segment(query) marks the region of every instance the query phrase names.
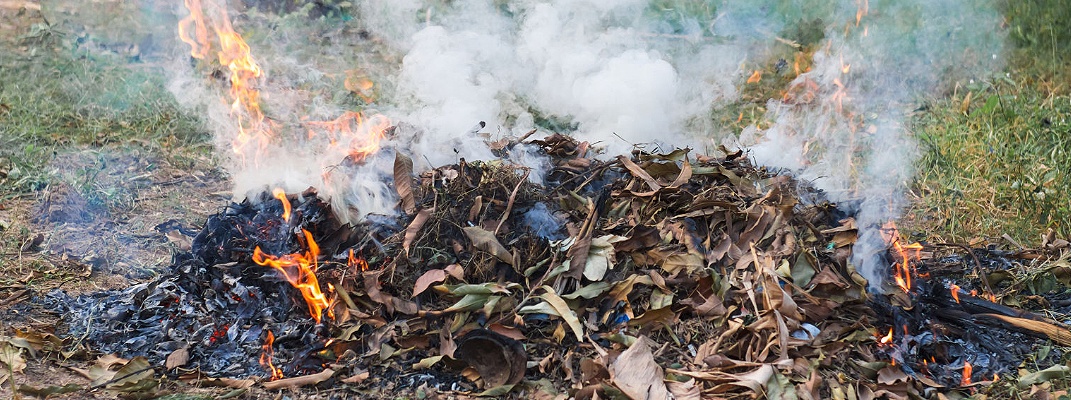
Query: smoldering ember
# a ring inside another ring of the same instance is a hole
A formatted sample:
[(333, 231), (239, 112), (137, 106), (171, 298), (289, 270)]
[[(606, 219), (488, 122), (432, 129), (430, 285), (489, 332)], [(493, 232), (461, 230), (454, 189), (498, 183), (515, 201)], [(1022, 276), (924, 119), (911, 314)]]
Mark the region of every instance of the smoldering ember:
[[(808, 46), (778, 37), (800, 55), (775, 67), (786, 88), (768, 104), (768, 124), (747, 127), (736, 144), (703, 139), (716, 127), (691, 125), (702, 110), (690, 105), (734, 92), (697, 71), (734, 47), (719, 44), (699, 49), (696, 65), (676, 58), (683, 45), (620, 50), (621, 35), (640, 35), (630, 28), (607, 29), (599, 39), (579, 39), (587, 28), (583, 3), (486, 6), (518, 23), (487, 21), (487, 32), (506, 24), (516, 31), (490, 39), (467, 29), (469, 19), (451, 14), (433, 27), (430, 6), (422, 29), (409, 35), (396, 98), (419, 99), (416, 106), (377, 100), (378, 81), (347, 70), (344, 86), (361, 105), (323, 118), (293, 117), (267, 107), (275, 87), (235, 26), (242, 21), (225, 1), (185, 0), (177, 26), (189, 75), (173, 84), (177, 98), (189, 89), (215, 134), (234, 187), (231, 201), (220, 200), (206, 220), (187, 223), (178, 215), (155, 222), (157, 231), (178, 243), (167, 266), (119, 288), (74, 292), (61, 288), (11, 297), (12, 321), (28, 324), (38, 314), (55, 318), (49, 330), (20, 329), (0, 339), (0, 358), (13, 394), (169, 398), (394, 398), (685, 399), (750, 398), (858, 399), (955, 398), (985, 394), (994, 383), (1012, 378), (1023, 389), (1071, 372), (1065, 364), (1071, 331), (1061, 316), (1071, 315), (1071, 294), (1045, 289), (1071, 283), (1070, 244), (1051, 231), (1036, 248), (911, 241), (896, 228), (915, 151), (901, 109), (944, 77), (916, 75), (916, 68), (943, 62), (939, 52), (924, 52), (891, 67), (867, 41), (892, 38), (879, 21), (900, 11), (893, 6), (870, 18), (870, 4), (862, 0)], [(91, 383), (15, 388), (15, 366), (39, 352), (60, 353), (68, 368)], [(502, 67), (499, 49), (546, 69), (521, 73), (474, 73), (457, 80), (469, 91), (434, 86), (451, 79), (452, 46), (477, 46), (476, 63)], [(38, 222), (63, 221), (78, 213), (78, 202), (57, 194), (34, 213)], [(624, 82), (646, 87), (673, 86), (665, 98), (637, 98), (637, 108), (610, 100), (642, 92), (586, 91), (591, 87), (621, 88)], [(589, 45), (604, 44), (594, 54), (618, 51), (605, 67), (583, 65)], [(575, 59), (542, 52), (548, 42), (575, 40)], [(567, 90), (528, 87), (528, 79), (573, 82)], [(500, 100), (508, 90), (529, 103), (520, 111)], [(463, 102), (471, 96), (497, 99), (482, 109)], [(743, 75), (750, 85), (769, 79), (757, 71)], [(570, 67), (598, 72), (569, 80)], [(607, 7), (597, 18), (628, 20)], [(391, 41), (389, 28), (364, 32)], [(441, 80), (419, 75), (440, 65)], [(500, 122), (471, 118), (485, 112)], [(540, 42), (534, 34), (560, 33)], [(684, 40), (656, 35), (647, 41)]]

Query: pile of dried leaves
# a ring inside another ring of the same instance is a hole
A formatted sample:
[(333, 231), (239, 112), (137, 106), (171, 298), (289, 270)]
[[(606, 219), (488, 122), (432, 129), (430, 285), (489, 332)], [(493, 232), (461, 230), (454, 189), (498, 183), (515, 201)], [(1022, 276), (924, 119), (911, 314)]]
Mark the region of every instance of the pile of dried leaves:
[[(970, 352), (984, 352), (985, 331), (964, 335), (965, 327), (979, 322), (969, 310), (942, 320), (933, 309), (958, 307), (932, 289), (954, 281), (969, 289), (995, 274), (1021, 274), (1036, 259), (1062, 253), (1067, 243), (1040, 251), (985, 255), (987, 259), (1011, 261), (971, 269), (965, 253), (928, 251), (916, 264), (921, 274), (934, 274), (934, 282), (906, 294), (867, 294), (867, 284), (849, 261), (857, 229), (849, 216), (794, 179), (754, 167), (741, 151), (710, 158), (682, 149), (665, 154), (639, 152), (609, 160), (594, 159), (587, 143), (555, 135), (526, 143), (505, 140), (491, 145), (503, 159), (443, 166), (415, 176), (410, 158), (397, 154), (394, 186), (401, 200), (399, 217), (376, 217), (356, 226), (342, 225), (313, 191), (291, 196), (296, 223), (281, 223), (282, 202), (270, 197), (231, 206), (208, 221), (189, 252), (177, 255), (173, 271), (131, 289), (76, 298), (53, 292), (51, 303), (66, 310), (67, 334), (91, 350), (134, 356), (171, 377), (243, 387), (253, 382), (215, 379), (270, 376), (265, 360), (279, 367), (285, 379), (263, 383), (267, 387), (334, 385), (355, 390), (402, 388), (547, 398), (720, 398), (765, 396), (771, 398), (904, 398), (965, 385), (971, 391), (1013, 368), (989, 362), (957, 385)], [(250, 258), (255, 245), (277, 256), (308, 250), (300, 230), (308, 230), (323, 249), (316, 274), (331, 300), (330, 317), (313, 324), (299, 292)], [(1029, 329), (1015, 329), (997, 326), (1028, 347), (1000, 362), (1021, 362), (1032, 347), (1053, 338)], [(551, 161), (549, 172), (507, 162), (509, 153), (534, 148)], [(991, 285), (1022, 299), (1015, 279)], [(1055, 351), (1035, 360), (1042, 366), (1056, 365), (1061, 354)], [(1034, 273), (1066, 280), (1067, 266)], [(906, 330), (888, 342), (881, 339), (902, 324)], [(943, 321), (951, 331), (932, 330), (935, 321)], [(917, 369), (921, 364), (934, 365), (932, 372)]]

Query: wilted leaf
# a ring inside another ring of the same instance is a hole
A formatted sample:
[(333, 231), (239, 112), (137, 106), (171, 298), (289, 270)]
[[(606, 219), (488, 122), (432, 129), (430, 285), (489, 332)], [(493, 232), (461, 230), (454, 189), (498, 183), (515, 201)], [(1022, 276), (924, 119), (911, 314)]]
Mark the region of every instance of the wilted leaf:
[(589, 280), (594, 281), (598, 281), (602, 280), (608, 270), (611, 269), (616, 262), (614, 255), (614, 248), (612, 244), (623, 241), (627, 238), (614, 235), (605, 235), (599, 237), (593, 238), (588, 249), (588, 256), (585, 262), (583, 276)]
[(596, 282), (582, 287), (571, 293), (565, 295), (561, 295), (562, 298), (569, 300), (574, 300), (578, 298), (592, 299), (606, 292), (611, 286), (608, 282)]
[(1019, 378), (1018, 385), (1021, 388), (1026, 388), (1038, 383), (1047, 382), (1056, 379), (1062, 379), (1071, 376), (1071, 367), (1064, 365), (1056, 365), (1036, 372), (1030, 373)]
[(445, 357), (442, 355), (433, 356), (424, 358), (418, 362), (412, 365), (412, 368), (417, 370), (430, 368), (442, 360)]
[(505, 395), (512, 391), (516, 385), (514, 384), (509, 384), (505, 385), (501, 385), (493, 387), (482, 392), (476, 395), (482, 397), (500, 397)]
[(449, 275), (459, 280), (464, 280), (464, 271), (460, 264), (451, 264), (444, 268), (444, 271)]
[(136, 392), (149, 390), (153, 388), (158, 384), (157, 380), (153, 379), (154, 371), (145, 357), (140, 356), (132, 359), (116, 372), (114, 376), (106, 386), (108, 389), (129, 392)]
[(648, 339), (642, 337), (620, 354), (610, 367), (612, 379), (615, 386), (632, 399), (636, 400), (657, 399), (669, 399), (669, 392), (664, 383), (664, 371), (656, 362), (648, 344)]
[(165, 364), (165, 368), (168, 370), (174, 369), (174, 368), (185, 365), (189, 359), (189, 352), (187, 346), (184, 346), (175, 350), (166, 358)]
[(675, 400), (701, 400), (701, 387), (696, 383), (695, 379), (690, 379), (685, 382), (667, 381), (667, 387)]
[(290, 387), (300, 387), (318, 384), (332, 377), (335, 371), (329, 368), (319, 373), (304, 376), (282, 379), (263, 383), (262, 385), (265, 389), (272, 390)]
[(393, 169), (394, 175), (394, 183), (395, 189), (401, 200), (403, 211), (407, 214), (411, 215), (415, 212), (416, 206), (416, 202), (413, 193), (412, 185), (413, 163), (412, 159), (400, 152), (396, 152), (396, 156)]
[(443, 282), (446, 278), (446, 272), (442, 269), (433, 269), (426, 272), (417, 279), (414, 285), (414, 289), (412, 295), (413, 298), (424, 292), (430, 285)]
[(621, 162), (632, 175), (643, 180), (649, 186), (652, 191), (657, 191), (663, 187), (649, 174), (638, 165), (623, 155), (618, 157), (618, 161)]
[(425, 208), (420, 210), (408, 226), (405, 231), (403, 242), (403, 251), (407, 254), (412, 243), (416, 238), (423, 226), (429, 218), (432, 212), (434, 212), (434, 208)]
[(556, 310), (569, 326), (576, 336), (577, 341), (583, 342), (584, 337), (583, 328), (577, 316), (564, 300), (556, 294), (552, 288), (548, 286), (541, 287), (545, 292), (541, 297), (552, 307)]
[(512, 255), (497, 239), (493, 233), (480, 227), (465, 227), (461, 229), (477, 249), (491, 254), (500, 260), (508, 264), (513, 265), (513, 260)]
[(480, 309), (490, 296), (486, 294), (468, 294), (451, 306), (443, 311), (446, 312), (457, 312), (470, 311)]
[(23, 384), (18, 387), (19, 392), (31, 395), (38, 398), (46, 398), (55, 395), (71, 393), (83, 390), (82, 386), (75, 384), (69, 384), (62, 386), (57, 386), (53, 385), (42, 388), (36, 388)]
[(12, 372), (17, 373), (21, 373), (26, 367), (25, 361), (21, 355), (21, 350), (5, 340), (0, 340), (0, 383), (4, 383), (9, 378), (8, 374)]

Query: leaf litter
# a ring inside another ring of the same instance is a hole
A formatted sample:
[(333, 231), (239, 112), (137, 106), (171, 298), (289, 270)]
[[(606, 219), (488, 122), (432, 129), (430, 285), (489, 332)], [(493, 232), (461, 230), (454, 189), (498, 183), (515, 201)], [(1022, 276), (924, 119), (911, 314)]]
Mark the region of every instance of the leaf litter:
[[(71, 297), (58, 289), (33, 300), (61, 311), (61, 335), (29, 340), (0, 339), (0, 380), (11, 380), (42, 345), (104, 355), (86, 369), (74, 369), (89, 380), (84, 389), (151, 393), (165, 379), (235, 388), (341, 387), (356, 393), (397, 390), (519, 397), (567, 398), (856, 398), (928, 396), (932, 391), (974, 393), (1001, 378), (1021, 375), (1013, 366), (1030, 357), (1043, 372), (1022, 373), (1017, 385), (1033, 390), (1064, 374), (1060, 347), (1037, 353), (1046, 342), (1065, 343), (1066, 327), (1056, 319), (1024, 311), (1049, 307), (1050, 316), (1071, 315), (1069, 243), (1048, 235), (1039, 249), (1007, 251), (928, 244), (910, 261), (924, 283), (904, 294), (887, 287), (873, 292), (849, 260), (858, 229), (847, 206), (825, 202), (821, 193), (794, 179), (752, 165), (744, 152), (723, 150), (724, 156), (710, 157), (679, 149), (667, 154), (639, 152), (606, 160), (593, 157), (589, 145), (558, 134), (531, 141), (553, 164), (540, 186), (527, 179), (533, 170), (506, 161), (517, 141), (498, 147), (502, 160), (461, 161), (414, 175), (411, 159), (398, 154), (393, 170), (400, 211), (396, 216), (373, 216), (358, 225), (342, 224), (313, 190), (279, 199), (269, 196), (230, 205), (208, 219), (187, 250), (176, 253), (171, 268), (152, 280), (124, 289)], [(321, 324), (310, 319), (301, 293), (270, 269), (251, 262), (254, 247), (270, 254), (300, 254), (308, 250), (312, 237), (320, 249), (316, 274), (329, 303)], [(21, 388), (24, 393), (65, 393), (73, 387)], [(994, 340), (1019, 343), (1003, 353), (986, 346)], [(973, 301), (952, 303), (951, 283)], [(891, 265), (903, 261), (890, 251), (885, 257)], [(293, 203), (292, 219), (278, 217)], [(273, 367), (285, 378), (271, 380)]]

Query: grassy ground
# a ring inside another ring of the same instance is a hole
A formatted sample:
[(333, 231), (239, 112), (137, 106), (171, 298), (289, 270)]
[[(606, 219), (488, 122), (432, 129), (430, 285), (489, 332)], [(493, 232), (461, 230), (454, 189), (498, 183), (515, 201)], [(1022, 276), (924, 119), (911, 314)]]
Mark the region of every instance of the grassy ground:
[(1011, 45), (1007, 55), (1008, 64), (1005, 75), (958, 89), (948, 97), (934, 100), (915, 122), (915, 131), (925, 153), (918, 163), (914, 194), (916, 198), (909, 216), (915, 220), (915, 230), (952, 240), (999, 236), (1005, 233), (1020, 241), (1036, 242), (1041, 234), (1052, 228), (1065, 238), (1071, 234), (1071, 203), (1067, 194), (1071, 187), (1071, 73), (1067, 66), (1071, 41), (1071, 10), (1061, 0), (1006, 1), (1004, 8)]

